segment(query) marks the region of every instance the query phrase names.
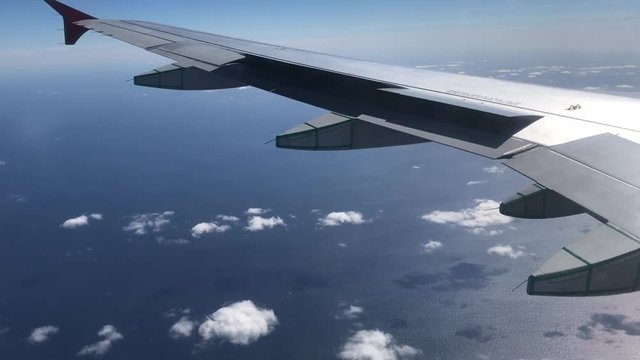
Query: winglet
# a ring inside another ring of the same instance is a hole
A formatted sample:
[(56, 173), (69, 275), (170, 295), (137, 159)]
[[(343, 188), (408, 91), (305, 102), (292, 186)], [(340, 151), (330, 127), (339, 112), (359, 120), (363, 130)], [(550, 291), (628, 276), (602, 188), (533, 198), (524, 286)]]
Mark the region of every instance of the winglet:
[(83, 20), (97, 19), (94, 17), (79, 11), (55, 0), (43, 0), (61, 15), (63, 16), (64, 23), (65, 41), (65, 45), (74, 45), (83, 34), (89, 30), (74, 23)]

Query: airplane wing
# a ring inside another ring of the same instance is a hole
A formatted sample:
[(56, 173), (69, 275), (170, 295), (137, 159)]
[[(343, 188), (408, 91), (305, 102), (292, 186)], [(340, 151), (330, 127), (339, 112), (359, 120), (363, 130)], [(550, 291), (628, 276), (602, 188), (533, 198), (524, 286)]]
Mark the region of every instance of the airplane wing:
[(222, 89), (251, 86), (325, 109), (326, 115), (307, 121), (277, 136), (275, 145), (281, 148), (312, 150), (345, 150), (410, 144), (432, 141), (500, 161), (531, 179), (535, 184), (501, 203), (500, 211), (508, 216), (541, 219), (587, 213), (603, 223), (598, 229), (565, 247), (529, 277), (527, 292), (534, 295), (587, 296), (623, 293), (640, 290), (640, 170), (634, 166), (640, 159), (640, 129), (635, 118), (640, 112), (640, 102), (633, 99), (407, 68), (345, 58), (140, 21), (98, 19), (53, 0), (44, 0), (64, 17), (65, 44), (73, 45), (89, 29), (171, 59), (173, 64), (134, 77), (135, 85), (178, 90)]

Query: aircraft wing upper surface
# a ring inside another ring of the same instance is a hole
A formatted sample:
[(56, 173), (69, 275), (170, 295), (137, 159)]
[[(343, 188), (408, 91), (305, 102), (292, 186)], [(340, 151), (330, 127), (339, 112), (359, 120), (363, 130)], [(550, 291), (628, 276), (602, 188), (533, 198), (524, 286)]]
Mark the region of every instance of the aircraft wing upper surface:
[(632, 99), (401, 67), (339, 57), (139, 21), (97, 19), (54, 0), (44, 0), (64, 16), (66, 44), (74, 44), (88, 29), (101, 33), (173, 60), (173, 64), (137, 76), (133, 79), (136, 85), (179, 90), (219, 89), (252, 86), (328, 110), (327, 115), (308, 121), (276, 137), (276, 145), (282, 148), (316, 150), (344, 150), (399, 145), (433, 141), (486, 157), (496, 159), (533, 180), (534, 186), (515, 195), (500, 206), (502, 214), (525, 218), (547, 218), (587, 213), (603, 223), (600, 228), (564, 248), (529, 278), (528, 294), (586, 296), (636, 291), (639, 287), (640, 269), (640, 171), (628, 164), (637, 164), (640, 159), (640, 132), (634, 116), (640, 112), (640, 101)]

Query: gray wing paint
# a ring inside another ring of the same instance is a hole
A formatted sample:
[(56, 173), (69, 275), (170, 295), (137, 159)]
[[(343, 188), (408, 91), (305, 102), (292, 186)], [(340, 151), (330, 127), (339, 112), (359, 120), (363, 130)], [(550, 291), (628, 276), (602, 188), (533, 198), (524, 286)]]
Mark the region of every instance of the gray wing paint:
[(586, 296), (638, 291), (640, 267), (640, 171), (628, 164), (637, 164), (640, 156), (640, 131), (635, 117), (640, 111), (640, 101), (632, 99), (401, 67), (345, 58), (140, 21), (97, 19), (54, 0), (44, 0), (64, 17), (66, 44), (74, 44), (89, 29), (171, 59), (174, 63), (134, 77), (135, 85), (178, 90), (222, 89), (251, 86), (328, 110), (328, 114), (290, 129), (276, 138), (276, 145), (282, 148), (312, 150), (343, 150), (400, 145), (432, 141), (493, 159), (500, 159), (508, 166), (532, 179), (536, 184), (502, 203), (500, 210), (503, 214), (523, 218), (546, 218), (588, 213), (603, 223), (596, 231), (562, 249), (529, 278), (528, 293), (539, 295)]

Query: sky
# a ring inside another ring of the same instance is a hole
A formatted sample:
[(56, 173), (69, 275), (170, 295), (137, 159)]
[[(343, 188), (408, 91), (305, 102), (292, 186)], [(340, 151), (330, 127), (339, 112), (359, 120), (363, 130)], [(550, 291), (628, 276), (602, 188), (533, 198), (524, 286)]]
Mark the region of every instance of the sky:
[[(0, 359), (136, 358), (251, 359), (569, 359), (636, 358), (640, 344), (640, 311), (637, 294), (574, 299), (527, 296), (523, 288), (513, 289), (563, 246), (593, 229), (598, 223), (586, 215), (539, 221), (511, 219), (495, 211), (500, 201), (529, 186), (531, 182), (494, 162), (432, 143), (348, 152), (285, 151), (265, 142), (287, 129), (321, 115), (326, 111), (250, 88), (210, 92), (180, 92), (137, 87), (125, 80), (171, 61), (95, 34), (86, 34), (74, 48), (61, 46), (60, 18), (41, 1), (1, 2), (0, 28), (13, 36), (0, 37), (0, 227)], [(76, 0), (68, 3), (98, 17), (150, 20), (239, 37), (415, 67), (637, 97), (640, 86), (639, 4), (633, 1), (448, 1), (321, 1), (189, 1), (188, 6), (171, 1)]]
[[(192, 1), (178, 7), (174, 1), (102, 1), (76, 0), (68, 3), (98, 17), (112, 18), (141, 19), (243, 38), (366, 59), (404, 64), (426, 59), (442, 60), (487, 58), (495, 62), (511, 61), (515, 53), (525, 59), (533, 57), (577, 62), (582, 58), (615, 54), (626, 57), (638, 57), (637, 34), (640, 21), (640, 5), (632, 0), (594, 1), (446, 1), (333, 1), (311, 2), (281, 1)], [(28, 71), (59, 69), (66, 63), (86, 67), (88, 62), (109, 67), (122, 67), (132, 59), (154, 61), (160, 58), (123, 44), (95, 36), (90, 40), (83, 39), (80, 46), (71, 51), (59, 45), (61, 34), (54, 30), (62, 28), (59, 16), (38, 0), (23, 1), (4, 1), (0, 6), (0, 30), (11, 34), (0, 39), (4, 55), (0, 59), (1, 71), (18, 68)]]

